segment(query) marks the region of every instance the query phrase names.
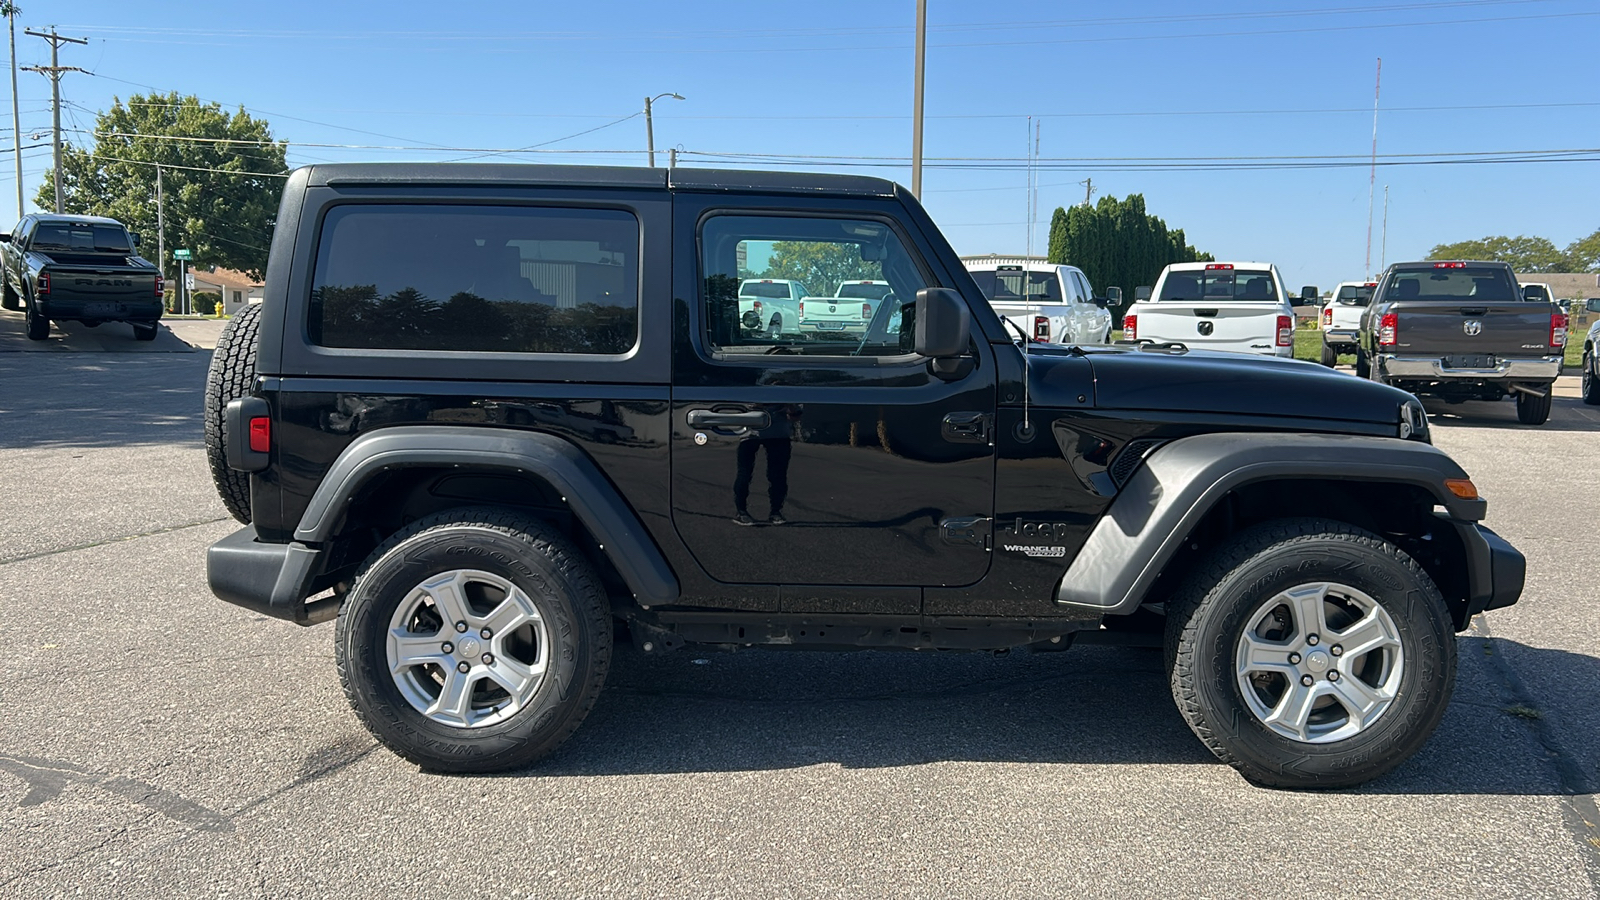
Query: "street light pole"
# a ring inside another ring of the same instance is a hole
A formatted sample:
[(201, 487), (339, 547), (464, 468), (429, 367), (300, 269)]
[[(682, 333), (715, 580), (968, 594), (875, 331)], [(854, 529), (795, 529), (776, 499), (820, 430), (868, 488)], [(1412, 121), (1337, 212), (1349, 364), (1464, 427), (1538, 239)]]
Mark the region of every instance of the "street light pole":
[(653, 102), (664, 97), (669, 97), (679, 100), (684, 100), (685, 98), (675, 93), (668, 92), (645, 98), (644, 114), (646, 119), (647, 131), (647, 147), (649, 167), (655, 168), (655, 155), (653, 136), (653, 125), (652, 110)]
[(926, 40), (926, 0), (917, 1), (915, 60), (912, 165), (912, 194), (920, 199), (922, 175), (922, 153), (923, 129), (925, 50)]

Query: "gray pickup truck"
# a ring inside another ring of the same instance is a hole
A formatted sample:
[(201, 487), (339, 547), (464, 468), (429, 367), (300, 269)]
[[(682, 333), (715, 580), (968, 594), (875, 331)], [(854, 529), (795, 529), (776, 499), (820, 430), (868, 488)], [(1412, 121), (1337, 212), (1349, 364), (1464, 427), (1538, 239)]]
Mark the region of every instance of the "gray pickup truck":
[(1552, 302), (1525, 299), (1508, 264), (1479, 261), (1426, 261), (1391, 265), (1381, 277), (1361, 323), (1356, 368), (1359, 376), (1449, 401), (1516, 399), (1519, 421), (1533, 426), (1545, 423), (1550, 415), (1553, 382), (1560, 373), (1566, 340), (1567, 318)]
[(0, 299), (5, 309), (25, 310), (27, 336), (34, 341), (47, 339), (51, 321), (76, 321), (91, 327), (110, 321), (129, 322), (138, 341), (154, 340), (163, 310), (163, 278), (156, 266), (135, 253), (139, 239), (118, 222), (104, 217), (37, 214), (24, 216), (10, 234), (0, 234), (4, 281)]

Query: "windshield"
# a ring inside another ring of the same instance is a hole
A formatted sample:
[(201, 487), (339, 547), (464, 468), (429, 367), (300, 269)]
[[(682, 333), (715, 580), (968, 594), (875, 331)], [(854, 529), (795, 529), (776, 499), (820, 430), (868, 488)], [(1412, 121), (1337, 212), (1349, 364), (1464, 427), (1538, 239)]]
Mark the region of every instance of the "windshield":
[(843, 283), (836, 294), (836, 298), (866, 299), (864, 300), (880, 301), (892, 291), (888, 284), (879, 282), (861, 282), (859, 283)]
[(1508, 269), (1502, 267), (1472, 266), (1460, 263), (1442, 263), (1431, 266), (1395, 268), (1384, 290), (1383, 301), (1406, 300), (1431, 300), (1495, 302), (1514, 302), (1522, 299), (1521, 291), (1514, 289)]
[(1347, 305), (1365, 306), (1369, 305), (1375, 285), (1370, 284), (1362, 285), (1345, 285), (1340, 287), (1336, 299)]
[(1158, 301), (1222, 302), (1233, 301), (1275, 301), (1279, 299), (1270, 271), (1227, 268), (1214, 268), (1209, 266), (1203, 270), (1189, 270), (1169, 271), (1162, 285)]
[(61, 250), (126, 254), (131, 252), (131, 245), (126, 229), (116, 225), (60, 223), (41, 223), (37, 227), (30, 245), (33, 250)]
[[(971, 273), (985, 297), (992, 302), (1023, 302), (1026, 298), (1037, 302), (1059, 302), (1062, 298), (1060, 283), (1055, 272), (1024, 272), (1019, 268), (1002, 268), (994, 271), (975, 271)], [(1026, 279), (1026, 294), (1024, 294), (1024, 279)]]
[(787, 299), (791, 297), (788, 282), (766, 281), (745, 281), (739, 289), (739, 297), (753, 297), (773, 299)]

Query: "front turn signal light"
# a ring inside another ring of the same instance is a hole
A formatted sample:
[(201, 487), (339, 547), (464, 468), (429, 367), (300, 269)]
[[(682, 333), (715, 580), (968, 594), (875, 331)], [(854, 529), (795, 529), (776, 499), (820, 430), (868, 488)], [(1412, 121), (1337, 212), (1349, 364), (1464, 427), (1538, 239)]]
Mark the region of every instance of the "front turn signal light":
[(1443, 482), (1450, 492), (1461, 499), (1472, 500), (1480, 499), (1478, 490), (1470, 479), (1462, 478), (1460, 479), (1447, 479)]

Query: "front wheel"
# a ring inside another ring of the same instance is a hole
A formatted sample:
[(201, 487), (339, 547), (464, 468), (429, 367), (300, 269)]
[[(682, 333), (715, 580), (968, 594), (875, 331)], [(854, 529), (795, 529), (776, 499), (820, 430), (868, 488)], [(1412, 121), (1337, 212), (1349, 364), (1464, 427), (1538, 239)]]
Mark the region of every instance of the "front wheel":
[(1553, 396), (1553, 384), (1543, 385), (1545, 392), (1543, 396), (1537, 396), (1521, 391), (1517, 392), (1516, 406), (1518, 418), (1521, 423), (1535, 426), (1544, 424), (1548, 420), (1551, 411)]
[(1426, 742), (1444, 714), (1453, 689), (1456, 660), (1453, 630), (1439, 591), (1422, 567), (1392, 544), (1369, 532), (1329, 520), (1301, 519), (1268, 523), (1241, 533), (1196, 574), (1169, 612), (1167, 645), (1174, 698), (1193, 732), (1219, 757), (1256, 784), (1288, 788), (1339, 788), (1363, 783), (1396, 768)]
[(8, 282), (0, 283), (0, 308), (16, 311), (22, 309), (22, 303), (18, 294), (13, 290)]
[(597, 700), (608, 670), (612, 646), (611, 614), (598, 578), (581, 553), (560, 533), (538, 520), (496, 508), (463, 508), (425, 517), (384, 542), (364, 562), (338, 618), (336, 656), (345, 694), (362, 723), (389, 749), (429, 770), (456, 773), (500, 771), (527, 765), (557, 749), (577, 728)]
[(1592, 352), (1586, 352), (1583, 357), (1583, 365), (1581, 377), (1581, 396), (1584, 403), (1590, 405), (1600, 405), (1600, 378), (1596, 374), (1596, 370), (1600, 365), (1600, 360), (1597, 360)]

